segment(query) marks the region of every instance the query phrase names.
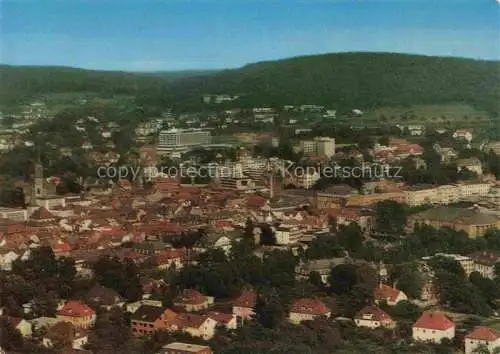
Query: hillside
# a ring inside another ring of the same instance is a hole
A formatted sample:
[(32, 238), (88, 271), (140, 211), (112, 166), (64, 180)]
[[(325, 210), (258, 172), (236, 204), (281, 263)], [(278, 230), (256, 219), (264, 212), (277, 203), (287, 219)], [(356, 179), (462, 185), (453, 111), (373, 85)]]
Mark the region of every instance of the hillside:
[(184, 79), (175, 83), (177, 99), (190, 100), (204, 93), (225, 93), (246, 95), (241, 103), (250, 105), (275, 104), (322, 104), (340, 108), (368, 108), (384, 106), (403, 106), (415, 104), (439, 104), (451, 102), (462, 102), (488, 111), (499, 112), (500, 92), (500, 62), (482, 61), (466, 59), (383, 53), (341, 53), (299, 57), (281, 60), (250, 64), (239, 69), (224, 71), (214, 75)]
[(467, 104), (480, 110), (498, 114), (500, 98), (500, 62), (386, 53), (342, 53), (308, 56), (250, 64), (238, 69), (226, 70), (218, 72), (204, 71), (137, 73), (98, 71), (59, 67), (34, 67), (0, 66), (0, 104), (18, 102), (25, 98), (48, 93), (93, 92), (105, 95), (138, 95), (141, 103), (165, 106), (175, 105), (178, 109), (198, 109), (202, 107), (201, 98), (202, 94), (235, 94), (243, 97), (233, 105), (245, 107), (269, 105), (302, 104), (324, 104), (341, 110), (356, 108), (367, 110), (379, 107), (422, 105), (439, 105), (449, 103)]

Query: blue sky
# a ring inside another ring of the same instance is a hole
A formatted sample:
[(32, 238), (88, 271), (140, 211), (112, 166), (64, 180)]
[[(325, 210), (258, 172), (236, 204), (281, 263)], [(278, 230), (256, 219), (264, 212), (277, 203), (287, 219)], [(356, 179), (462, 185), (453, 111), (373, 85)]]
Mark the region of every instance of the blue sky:
[(491, 59), (500, 59), (500, 4), (495, 0), (266, 0), (189, 0), (0, 0), (0, 62), (8, 64), (31, 65), (59, 65), (108, 70), (168, 70), (225, 68), (238, 67), (251, 62), (309, 54), (352, 51), (385, 51)]

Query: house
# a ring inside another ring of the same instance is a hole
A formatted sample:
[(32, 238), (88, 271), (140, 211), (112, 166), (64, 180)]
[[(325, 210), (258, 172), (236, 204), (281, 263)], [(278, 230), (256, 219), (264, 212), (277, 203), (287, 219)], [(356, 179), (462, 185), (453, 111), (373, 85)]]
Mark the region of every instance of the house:
[(496, 329), (482, 326), (478, 326), (470, 333), (465, 336), (465, 354), (470, 354), (474, 353), (477, 348), (481, 346), (485, 346), (491, 354), (500, 348), (500, 331)]
[(108, 310), (115, 306), (121, 306), (124, 304), (124, 300), (115, 290), (96, 284), (89, 291), (86, 296), (89, 301)]
[(376, 306), (366, 306), (355, 315), (354, 320), (356, 326), (361, 327), (366, 327), (371, 329), (380, 327), (391, 328), (395, 328), (395, 323), (392, 319), (387, 313)]
[(470, 143), (471, 142), (473, 137), (471, 132), (465, 129), (458, 129), (460, 130), (456, 130), (453, 134), (453, 138), (462, 140), (461, 139), (465, 140)]
[(56, 314), (56, 318), (60, 321), (64, 321), (69, 322), (77, 328), (84, 328), (84, 329), (92, 327), (95, 323), (96, 317), (96, 312), (86, 304), (82, 302), (74, 300), (69, 300), (66, 304), (59, 309)]
[(325, 305), (322, 301), (317, 298), (302, 298), (292, 303), (289, 314), (289, 321), (294, 324), (299, 324), (304, 321), (312, 320), (319, 317), (325, 317), (329, 318), (332, 312)]
[(207, 340), (211, 339), (214, 336), (218, 322), (207, 315), (202, 315), (189, 313), (180, 314), (177, 318), (178, 328), (184, 332), (188, 333), (194, 337), (198, 337)]
[(452, 340), (455, 336), (455, 324), (442, 313), (438, 312), (425, 312), (414, 324), (412, 328), (412, 338), (416, 341), (432, 342), (439, 344), (444, 339)]
[(460, 159), (456, 162), (457, 166), (457, 170), (458, 172), (464, 169), (466, 169), (477, 174), (479, 176), (483, 175), (482, 165), (481, 161), (476, 157), (472, 157), (468, 158)]
[(212, 319), (216, 321), (219, 326), (223, 326), (230, 330), (238, 328), (237, 327), (237, 318), (234, 314), (230, 314), (214, 311), (210, 311), (212, 312), (208, 312), (208, 316)]
[(213, 352), (210, 347), (202, 345), (190, 344), (189, 343), (173, 342), (162, 347), (162, 349), (156, 354), (212, 354)]
[(145, 305), (159, 307), (163, 307), (162, 302), (158, 300), (153, 300), (143, 299), (138, 301), (126, 304), (126, 308), (127, 312), (131, 313), (135, 313), (141, 306)]
[(382, 301), (386, 301), (389, 306), (395, 306), (399, 301), (409, 300), (405, 293), (387, 285), (380, 283), (374, 290), (374, 299), (376, 303), (380, 303)]
[(332, 268), (338, 265), (348, 263), (350, 260), (344, 257), (337, 257), (339, 258), (324, 259), (310, 260), (306, 262), (302, 262), (296, 266), (295, 271), (296, 278), (300, 280), (305, 280), (309, 279), (311, 272), (315, 272), (319, 274), (323, 283), (327, 284), (328, 278), (331, 272)]
[(70, 347), (73, 349), (79, 350), (83, 349), (84, 345), (88, 343), (88, 337), (86, 333), (78, 329), (70, 322), (63, 321), (57, 323), (53, 326), (49, 328), (47, 332), (44, 336), (42, 340), (43, 346), (47, 348), (60, 347)]
[(256, 304), (257, 300), (257, 295), (254, 291), (250, 290), (243, 290), (241, 294), (234, 300), (233, 305), (233, 314), (237, 317), (238, 321), (242, 322), (246, 320), (251, 320), (254, 315), (254, 308)]
[(159, 252), (156, 256), (156, 263), (158, 269), (168, 269), (173, 268), (176, 270), (180, 270), (183, 266), (183, 262), (182, 262), (184, 254), (183, 250), (177, 249), (170, 249)]
[(495, 278), (495, 265), (500, 262), (500, 253), (497, 252), (480, 251), (472, 253), (468, 256), (474, 263), (474, 271), (479, 272), (483, 277), (491, 279)]
[(189, 312), (199, 311), (205, 309), (206, 309), (214, 303), (214, 298), (212, 297), (205, 296), (193, 289), (185, 289), (180, 296), (174, 299), (174, 307), (178, 308), (182, 308), (184, 311)]
[(152, 334), (158, 329), (158, 325), (157, 321), (161, 319), (162, 315), (164, 315), (166, 310), (161, 307), (152, 306), (148, 305), (141, 305), (131, 316), (131, 322), (132, 330), (134, 335), (145, 335)]
[(26, 320), (21, 318), (13, 317), (8, 317), (8, 319), (12, 326), (20, 332), (23, 337), (28, 338), (32, 336), (32, 324)]

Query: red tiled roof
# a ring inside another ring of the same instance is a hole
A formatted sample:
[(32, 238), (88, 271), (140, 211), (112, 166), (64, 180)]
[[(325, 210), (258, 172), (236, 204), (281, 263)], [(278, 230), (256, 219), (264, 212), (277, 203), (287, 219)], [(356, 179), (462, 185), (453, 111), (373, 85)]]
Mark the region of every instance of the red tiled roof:
[(205, 302), (206, 301), (206, 297), (197, 291), (193, 289), (185, 289), (182, 294), (177, 300), (177, 302), (184, 304), (200, 304)]
[(183, 250), (177, 249), (173, 249), (171, 250), (167, 250), (163, 251), (156, 255), (156, 261), (159, 265), (167, 263), (172, 259), (181, 258), (184, 254)]
[(309, 314), (314, 315), (324, 315), (331, 311), (323, 304), (323, 302), (316, 298), (304, 298), (298, 300), (293, 303), (291, 307), (290, 312), (297, 313)]
[(366, 306), (360, 311), (355, 315), (355, 319), (363, 319), (365, 315), (370, 315), (374, 316), (370, 319), (373, 321), (377, 321), (381, 322), (392, 321), (392, 319), (387, 313), (376, 306)]
[(491, 342), (496, 340), (500, 338), (500, 331), (496, 329), (482, 326), (478, 326), (470, 333), (466, 335), (466, 339), (482, 340)]
[(57, 315), (63, 316), (76, 317), (82, 317), (91, 316), (95, 314), (94, 310), (84, 303), (80, 302), (81, 301), (69, 300), (58, 312), (57, 310)]
[(234, 306), (241, 307), (252, 308), (256, 305), (257, 297), (256, 293), (252, 291), (248, 290), (243, 290), (241, 294), (238, 298), (236, 298), (233, 304)]
[(446, 330), (455, 326), (455, 324), (442, 313), (438, 312), (426, 312), (416, 321), (413, 327), (417, 328), (421, 328), (437, 330)]
[(55, 254), (60, 253), (66, 253), (71, 251), (72, 249), (68, 242), (64, 242), (58, 241), (60, 242), (55, 243), (51, 246), (52, 250)]
[(31, 220), (41, 220), (54, 219), (54, 215), (47, 210), (46, 208), (42, 207), (41, 207), (35, 211), (30, 217)]
[(208, 316), (217, 322), (226, 324), (228, 323), (234, 318), (232, 314), (217, 312), (213, 311), (208, 313)]
[(380, 300), (395, 301), (400, 292), (400, 291), (384, 284), (379, 284), (374, 290), (374, 299), (376, 300)]

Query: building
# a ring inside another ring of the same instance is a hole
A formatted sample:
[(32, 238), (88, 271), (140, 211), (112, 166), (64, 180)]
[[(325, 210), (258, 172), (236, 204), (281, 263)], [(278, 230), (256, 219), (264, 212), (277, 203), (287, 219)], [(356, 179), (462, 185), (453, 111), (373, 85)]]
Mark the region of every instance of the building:
[(458, 129), (460, 130), (456, 130), (453, 134), (453, 138), (461, 140), (464, 140), (470, 143), (471, 142), (473, 137), (471, 132), (467, 130), (463, 129)]
[(463, 269), (466, 276), (469, 277), (470, 274), (475, 271), (475, 267), (473, 259), (469, 257), (460, 255), (452, 254), (438, 253), (431, 257), (423, 257), (422, 260), (427, 261), (435, 257), (444, 257), (452, 260), (457, 262), (462, 268)]
[(354, 316), (354, 321), (357, 327), (365, 327), (373, 329), (378, 327), (393, 328), (395, 327), (395, 323), (392, 319), (387, 313), (376, 306), (366, 306)]
[(323, 283), (326, 284), (328, 283), (328, 278), (331, 272), (332, 268), (338, 265), (347, 263), (350, 259), (343, 257), (339, 258), (325, 259), (310, 260), (306, 262), (302, 262), (296, 266), (295, 270), (296, 278), (300, 280), (308, 280), (311, 272), (315, 272), (319, 274)]
[(79, 301), (73, 300), (69, 300), (64, 306), (57, 311), (56, 316), (59, 321), (64, 321), (69, 322), (78, 328), (84, 329), (92, 327), (95, 323), (96, 317), (96, 312), (84, 303)]
[(144, 305), (157, 307), (161, 308), (163, 306), (161, 301), (157, 300), (156, 300), (143, 299), (132, 303), (127, 303), (126, 308), (127, 312), (131, 313), (135, 313), (140, 307)]
[(439, 204), (437, 190), (434, 186), (430, 185), (416, 185), (409, 187), (406, 191), (405, 189), (406, 203), (410, 206), (417, 206), (429, 204)]
[(32, 323), (24, 319), (15, 317), (8, 317), (9, 322), (11, 323), (12, 327), (18, 330), (24, 338), (28, 338), (32, 336)]
[(214, 297), (205, 296), (193, 289), (185, 289), (181, 295), (175, 299), (173, 303), (175, 308), (182, 308), (184, 311), (189, 312), (199, 311), (207, 308), (214, 304)]
[(190, 147), (209, 144), (211, 143), (211, 134), (209, 130), (195, 129), (172, 129), (168, 130), (163, 130), (159, 132), (157, 150), (161, 152), (172, 152), (185, 150)]
[(409, 219), (409, 224), (411, 228), (416, 224), (425, 224), (430, 225), (436, 228), (447, 227), (460, 231), (466, 232), (471, 238), (482, 237), (487, 230), (493, 228), (500, 228), (500, 218), (494, 215), (484, 213), (478, 210), (478, 208), (459, 208), (445, 207), (444, 206), (430, 209), (410, 216)]
[(387, 285), (380, 283), (374, 290), (374, 299), (377, 304), (385, 300), (389, 306), (394, 306), (401, 301), (405, 301), (409, 299), (408, 298), (405, 293)]
[(17, 221), (26, 221), (28, 218), (28, 214), (26, 209), (8, 208), (4, 207), (0, 207), (0, 219), (7, 219)]
[(329, 318), (331, 315), (331, 311), (325, 305), (322, 301), (317, 298), (302, 298), (292, 303), (289, 314), (289, 321), (294, 324), (299, 324), (303, 321), (307, 321), (312, 320), (319, 317), (324, 317)]
[(177, 319), (178, 329), (189, 334), (194, 337), (204, 338), (204, 340), (209, 340), (214, 336), (218, 322), (207, 315), (202, 315), (189, 313), (185, 313), (179, 315)]
[(454, 340), (455, 334), (455, 324), (442, 313), (438, 312), (425, 312), (414, 324), (412, 328), (412, 336), (415, 341), (431, 342), (438, 344), (444, 339)]
[(281, 245), (285, 245), (294, 244), (298, 243), (303, 234), (302, 230), (298, 226), (294, 225), (280, 224), (275, 230), (276, 244)]
[(232, 312), (237, 318), (239, 322), (243, 322), (246, 320), (251, 320), (255, 314), (254, 310), (257, 300), (257, 295), (254, 291), (248, 290), (243, 290), (241, 294), (234, 300), (233, 305)]
[(177, 342), (173, 342), (162, 347), (162, 349), (156, 354), (211, 354), (213, 353), (210, 347), (206, 346), (186, 343)]
[(491, 188), (492, 187), (490, 183), (465, 182), (458, 184), (458, 186), (460, 189), (460, 197), (462, 198), (479, 197), (487, 196)]
[(306, 155), (311, 156), (324, 156), (330, 159), (335, 153), (335, 139), (327, 137), (316, 137), (312, 140), (304, 140), (300, 141), (299, 145), (299, 149)]
[(460, 171), (464, 169), (466, 169), (477, 174), (479, 176), (483, 175), (482, 165), (481, 161), (476, 157), (470, 157), (472, 158), (459, 159), (456, 164), (457, 164), (457, 170)]
[(493, 353), (500, 348), (500, 331), (496, 329), (487, 327), (480, 326), (475, 328), (472, 332), (466, 335), (465, 340), (465, 354), (470, 354), (475, 353), (478, 347), (484, 346), (488, 349), (489, 353)]
[(483, 277), (491, 279), (495, 278), (495, 265), (500, 263), (500, 253), (496, 252), (479, 251), (473, 253), (468, 256), (473, 261), (474, 267), (473, 271), (479, 272)]
[(139, 336), (145, 335), (149, 335), (155, 332), (160, 329), (164, 329), (166, 325), (164, 320), (175, 318), (176, 314), (172, 311), (167, 309), (165, 310), (161, 307), (152, 306), (148, 305), (143, 305), (133, 313), (130, 318), (131, 320), (132, 331), (134, 335)]

